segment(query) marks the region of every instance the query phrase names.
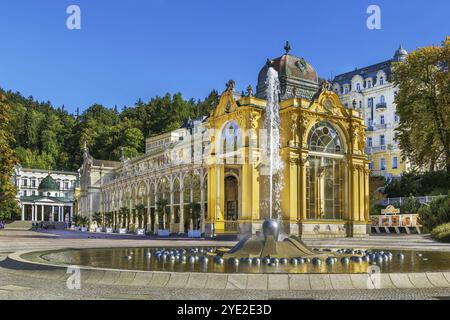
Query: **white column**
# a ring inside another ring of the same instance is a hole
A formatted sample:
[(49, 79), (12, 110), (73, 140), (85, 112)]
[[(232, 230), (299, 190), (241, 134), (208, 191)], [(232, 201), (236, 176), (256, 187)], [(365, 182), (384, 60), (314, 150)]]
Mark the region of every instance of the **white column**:
[(45, 218), (44, 214), (45, 208), (45, 207), (43, 204), (41, 207), (41, 221), (43, 222)]
[(180, 222), (179, 231), (180, 233), (184, 233), (185, 232), (184, 227), (184, 189), (184, 182), (180, 183)]
[(205, 188), (201, 186), (201, 201), (200, 199), (201, 207), (201, 211), (200, 209), (201, 215), (201, 233), (204, 233), (205, 231), (205, 208), (204, 204), (205, 200)]
[(175, 222), (174, 215), (174, 192), (173, 183), (172, 185), (169, 192), (170, 192), (170, 209), (169, 224), (169, 228), (170, 230), (170, 226)]
[(23, 204), (21, 205), (22, 213), (21, 220), (24, 221), (25, 221), (25, 204)]
[(70, 222), (73, 222), (73, 204), (70, 208)]
[(54, 210), (55, 206), (52, 206), (51, 209), (51, 218), (49, 220), (50, 222), (54, 222)]

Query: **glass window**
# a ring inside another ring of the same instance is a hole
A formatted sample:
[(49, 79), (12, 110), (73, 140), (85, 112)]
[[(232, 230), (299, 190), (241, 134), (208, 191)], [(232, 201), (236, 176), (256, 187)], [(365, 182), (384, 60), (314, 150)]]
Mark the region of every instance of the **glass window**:
[(370, 170), (374, 170), (374, 163), (372, 162), (369, 163), (369, 168)]
[(392, 164), (392, 169), (398, 169), (398, 157), (393, 157)]
[(237, 123), (232, 121), (227, 124), (223, 130), (222, 135), (222, 154), (226, 155), (225, 161), (232, 163), (236, 163), (238, 155), (237, 152), (241, 147), (241, 132), (239, 127)]
[(383, 103), (385, 103), (385, 97), (383, 94), (380, 98), (380, 102)]
[(32, 180), (31, 183), (31, 184), (33, 188), (36, 187), (36, 180)]
[(357, 82), (356, 89), (358, 92), (361, 91), (361, 85), (362, 84), (358, 83)]
[(385, 145), (385, 136), (384, 135), (380, 135), (380, 145), (383, 146)]
[(382, 115), (380, 117), (380, 124), (383, 125), (385, 124), (385, 117), (386, 116)]
[(22, 186), (26, 187), (28, 184), (28, 180), (27, 179), (23, 179), (22, 182)]
[(309, 149), (312, 151), (328, 153), (343, 153), (344, 149), (339, 135), (335, 129), (331, 125), (326, 122), (318, 122), (312, 129), (309, 135)]
[(380, 170), (386, 170), (386, 160), (385, 158), (381, 158), (380, 161)]
[(373, 145), (373, 141), (372, 137), (369, 137), (367, 140), (368, 147), (372, 147)]
[[(341, 138), (333, 126), (326, 122), (320, 122), (314, 126), (309, 135), (308, 142), (311, 154), (309, 158), (307, 169), (307, 186), (306, 190), (307, 206), (307, 218), (311, 220), (333, 220), (342, 219), (343, 215), (343, 209), (344, 185), (343, 181), (344, 177), (344, 173), (343, 154), (344, 150)], [(336, 154), (332, 158), (330, 154)]]
[(382, 85), (384, 84), (384, 77), (380, 77), (380, 81), (379, 79), (380, 85)]

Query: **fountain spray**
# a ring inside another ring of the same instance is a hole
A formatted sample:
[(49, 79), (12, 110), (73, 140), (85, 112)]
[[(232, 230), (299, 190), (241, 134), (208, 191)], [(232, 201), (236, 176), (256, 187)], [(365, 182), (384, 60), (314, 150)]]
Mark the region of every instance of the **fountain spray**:
[(279, 103), (280, 85), (277, 71), (271, 67), (267, 71), (266, 86), (266, 95), (267, 103), (265, 115), (265, 127), (267, 131), (267, 147), (265, 151), (268, 156), (269, 162), (269, 216), (271, 220), (274, 218), (278, 221), (281, 217), (281, 211), (280, 200), (281, 190), (283, 186), (281, 174), (284, 166), (279, 153), (280, 147), (280, 134), (279, 132), (280, 124)]

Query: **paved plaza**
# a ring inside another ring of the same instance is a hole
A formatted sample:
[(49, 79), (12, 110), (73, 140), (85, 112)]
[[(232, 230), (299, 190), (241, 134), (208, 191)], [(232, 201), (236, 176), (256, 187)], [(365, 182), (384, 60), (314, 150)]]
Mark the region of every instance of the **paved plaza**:
[[(359, 290), (356, 279), (364, 275), (331, 277), (327, 275), (301, 275), (297, 276), (277, 275), (256, 275), (252, 277), (244, 275), (215, 275), (209, 280), (207, 275), (183, 274), (172, 273), (166, 277), (162, 274), (123, 272), (115, 271), (116, 277), (107, 272), (101, 273), (91, 272), (82, 283), (81, 290), (68, 290), (64, 270), (39, 268), (28, 270), (19, 263), (12, 263), (7, 257), (23, 251), (69, 248), (133, 247), (150, 246), (166, 247), (187, 245), (192, 246), (225, 246), (234, 245), (236, 241), (190, 240), (181, 238), (165, 239), (144, 238), (131, 235), (116, 235), (96, 234), (61, 231), (43, 232), (19, 231), (0, 231), (0, 299), (151, 299), (189, 300), (195, 299), (369, 299), (450, 299), (450, 273), (444, 273), (423, 275), (386, 275), (383, 281), (387, 284), (384, 289), (374, 290)], [(386, 235), (370, 237), (366, 239), (327, 239), (306, 241), (308, 245), (315, 247), (325, 246), (330, 247), (361, 247), (399, 249), (406, 249), (450, 251), (450, 246), (434, 242), (426, 236), (401, 236)], [(243, 279), (246, 285), (241, 286)], [(354, 284), (349, 286), (346, 281)], [(200, 287), (203, 276), (204, 282)], [(176, 285), (184, 282), (183, 286)]]

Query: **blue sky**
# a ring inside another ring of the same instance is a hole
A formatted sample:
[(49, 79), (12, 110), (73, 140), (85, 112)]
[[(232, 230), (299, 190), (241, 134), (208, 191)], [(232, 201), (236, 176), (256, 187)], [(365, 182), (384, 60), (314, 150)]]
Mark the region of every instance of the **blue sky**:
[[(440, 43), (450, 32), (450, 2), (446, 0), (413, 1), (409, 0), (348, 0), (342, 1), (320, 0), (310, 1), (200, 0), (0, 0), (0, 87), (45, 101), (49, 100), (56, 106), (64, 105), (72, 112), (78, 107), (82, 110), (97, 102), (110, 107), (132, 105), (140, 98), (145, 101), (156, 95), (181, 91), (186, 98), (203, 98), (213, 89), (223, 90), (228, 79), (235, 79), (238, 91), (246, 88), (248, 84), (256, 85), (257, 74), (268, 58), (275, 58), (282, 54), (285, 40), (291, 41), (293, 54), (304, 57), (318, 70), (320, 76), (325, 78), (363, 66), (389, 59), (401, 43), (409, 50), (428, 45)], [(67, 7), (73, 3), (81, 7), (82, 30), (70, 30), (66, 29)], [(382, 30), (368, 30), (366, 9), (371, 4), (379, 5), (382, 11)]]

